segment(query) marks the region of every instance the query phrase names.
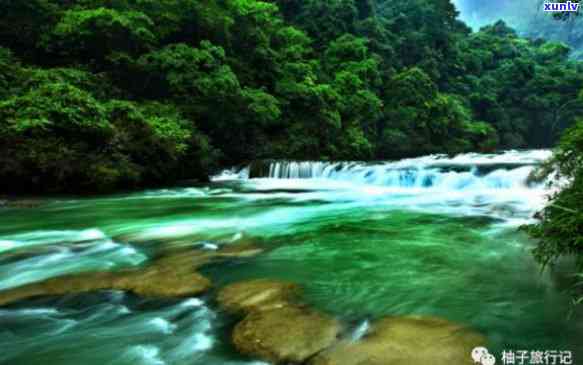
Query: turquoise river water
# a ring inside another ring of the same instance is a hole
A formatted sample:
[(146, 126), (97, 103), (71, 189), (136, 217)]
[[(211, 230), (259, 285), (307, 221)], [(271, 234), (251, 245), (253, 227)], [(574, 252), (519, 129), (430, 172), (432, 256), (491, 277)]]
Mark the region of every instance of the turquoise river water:
[[(35, 208), (0, 207), (0, 291), (64, 274), (108, 270), (144, 265), (156, 252), (173, 245), (210, 247), (252, 241), (266, 248), (266, 252), (256, 258), (209, 265), (200, 270), (213, 281), (214, 289), (243, 279), (262, 278), (286, 279), (303, 285), (305, 300), (312, 306), (358, 326), (386, 315), (432, 315), (471, 326), (488, 337), (490, 350), (497, 354), (504, 350), (570, 350), (583, 362), (583, 314), (573, 310), (558, 278), (540, 270), (529, 254), (534, 242), (516, 228), (532, 220), (533, 213), (545, 203), (545, 186), (527, 183), (527, 177), (537, 163), (550, 155), (547, 151), (512, 151), (495, 155), (432, 156), (395, 162), (368, 163), (272, 162), (260, 177), (250, 178), (248, 169), (226, 171), (207, 185), (156, 190), (91, 198), (63, 196), (42, 198), (43, 204)], [(234, 320), (216, 307), (213, 290), (202, 297), (171, 300), (145, 299), (124, 292), (108, 291), (64, 296), (35, 298), (0, 307), (0, 364), (97, 365), (263, 364), (235, 353), (228, 339)]]

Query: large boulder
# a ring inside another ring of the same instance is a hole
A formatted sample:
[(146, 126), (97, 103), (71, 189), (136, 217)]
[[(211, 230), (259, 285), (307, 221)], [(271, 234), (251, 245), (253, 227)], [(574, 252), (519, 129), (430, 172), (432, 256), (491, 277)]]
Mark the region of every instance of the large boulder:
[(283, 307), (253, 311), (234, 327), (232, 339), (237, 349), (243, 353), (274, 363), (302, 363), (314, 355), (328, 347), (335, 342), (340, 331), (341, 327), (338, 321), (326, 315), (298, 306), (281, 306)]
[(273, 363), (303, 363), (319, 352), (327, 348), (335, 342), (341, 330), (341, 325), (337, 320), (325, 314), (309, 309), (298, 303), (298, 296), (300, 289), (297, 284), (267, 279), (259, 279), (229, 285), (220, 291), (217, 299), (222, 308), (232, 313), (243, 314), (244, 318), (235, 326), (232, 336), (233, 343), (240, 352)]
[(474, 363), (471, 357), (471, 350), (478, 346), (484, 346), (486, 341), (483, 336), (464, 327), (439, 318), (405, 317), (390, 317), (381, 320), (372, 325), (368, 333), (360, 341), (342, 341), (318, 355), (310, 361), (310, 365), (424, 365), (428, 364), (437, 365), (470, 365)]

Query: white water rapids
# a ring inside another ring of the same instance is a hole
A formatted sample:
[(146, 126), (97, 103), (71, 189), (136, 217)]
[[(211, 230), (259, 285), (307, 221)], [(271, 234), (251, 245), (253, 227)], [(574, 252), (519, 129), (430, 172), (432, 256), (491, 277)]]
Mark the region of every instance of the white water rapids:
[(391, 162), (364, 163), (356, 162), (276, 161), (265, 163), (267, 167), (254, 172), (252, 167), (228, 170), (214, 177), (213, 181), (225, 181), (234, 180), (245, 181), (259, 191), (281, 191), (282, 195), (305, 190), (317, 190), (309, 194), (304, 194), (298, 199), (351, 200), (411, 209), (420, 209), (438, 213), (451, 213), (465, 215), (485, 215), (504, 219), (507, 224), (517, 225), (529, 222), (535, 212), (543, 207), (549, 192), (546, 182), (539, 183), (529, 182), (529, 176), (538, 165), (552, 155), (550, 150), (532, 150), (528, 151), (508, 151), (496, 154), (463, 154), (453, 157), (434, 155)]

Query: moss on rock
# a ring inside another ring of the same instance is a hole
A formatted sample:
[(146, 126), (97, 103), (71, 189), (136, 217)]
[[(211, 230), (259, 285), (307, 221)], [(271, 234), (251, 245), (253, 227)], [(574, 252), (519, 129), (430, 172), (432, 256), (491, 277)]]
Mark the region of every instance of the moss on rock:
[(319, 352), (325, 349), (335, 342), (341, 330), (341, 324), (335, 319), (327, 315), (307, 308), (297, 302), (300, 287), (294, 283), (265, 279), (259, 279), (232, 284), (226, 287), (219, 292), (217, 299), (222, 308), (232, 313), (245, 314), (244, 318), (234, 328), (232, 338), (235, 347), (242, 353), (274, 363), (303, 363)]
[(283, 306), (253, 311), (235, 326), (232, 338), (236, 347), (243, 353), (275, 363), (302, 363), (314, 355), (328, 347), (335, 342), (341, 329), (340, 322), (324, 314), (298, 306), (291, 305)]
[(362, 339), (358, 341), (342, 341), (325, 351), (319, 354), (311, 361), (309, 365), (424, 365), (428, 364), (437, 365), (454, 365), (473, 364), (470, 354), (472, 349), (477, 346), (483, 346), (486, 340), (483, 336), (465, 327), (437, 318), (407, 317), (388, 317), (373, 324), (368, 334)]

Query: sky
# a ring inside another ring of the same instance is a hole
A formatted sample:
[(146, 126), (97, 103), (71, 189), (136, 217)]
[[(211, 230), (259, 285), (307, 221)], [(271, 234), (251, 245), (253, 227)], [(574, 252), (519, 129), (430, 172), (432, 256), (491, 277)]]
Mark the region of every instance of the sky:
[(511, 26), (518, 28), (531, 27), (538, 21), (547, 16), (539, 10), (539, 5), (543, 1), (535, 0), (490, 0), (486, 1), (482, 0), (453, 0), (453, 2), (461, 13), (460, 18), (475, 30), (485, 25), (490, 24), (500, 19), (504, 20)]
[(571, 57), (576, 59), (583, 60), (583, 16), (574, 17), (567, 21), (561, 21), (554, 18), (549, 14), (542, 11), (545, 0), (452, 0), (460, 12), (460, 18), (475, 31), (486, 25), (491, 24), (501, 19), (523, 36), (531, 38), (543, 38), (547, 40), (563, 42), (572, 48)]

